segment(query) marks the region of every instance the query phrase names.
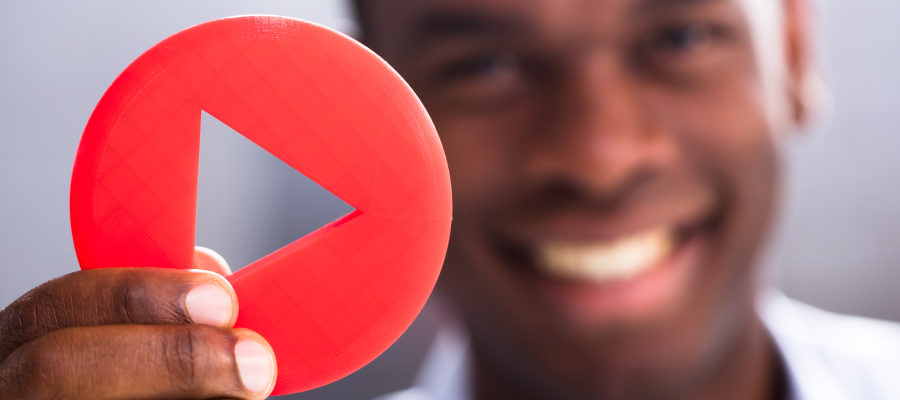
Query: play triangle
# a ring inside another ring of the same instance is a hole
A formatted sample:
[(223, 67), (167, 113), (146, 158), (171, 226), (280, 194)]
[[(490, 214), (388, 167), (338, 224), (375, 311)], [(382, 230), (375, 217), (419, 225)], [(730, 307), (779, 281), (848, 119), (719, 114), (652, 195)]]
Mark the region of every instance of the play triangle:
[(196, 245), (210, 248), (220, 253), (235, 271), (353, 211), (353, 207), (206, 112), (201, 117), (200, 152), (197, 205)]

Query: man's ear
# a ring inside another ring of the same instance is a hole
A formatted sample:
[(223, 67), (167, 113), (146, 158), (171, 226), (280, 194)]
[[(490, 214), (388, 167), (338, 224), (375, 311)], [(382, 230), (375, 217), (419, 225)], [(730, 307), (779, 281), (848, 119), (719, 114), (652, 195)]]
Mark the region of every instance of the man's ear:
[(814, 116), (820, 110), (816, 110), (821, 99), (816, 98), (821, 95), (821, 79), (816, 68), (813, 49), (812, 30), (812, 11), (811, 6), (807, 0), (783, 0), (785, 32), (785, 60), (787, 65), (786, 88), (789, 100), (790, 112), (791, 119), (795, 126), (802, 127), (810, 123)]

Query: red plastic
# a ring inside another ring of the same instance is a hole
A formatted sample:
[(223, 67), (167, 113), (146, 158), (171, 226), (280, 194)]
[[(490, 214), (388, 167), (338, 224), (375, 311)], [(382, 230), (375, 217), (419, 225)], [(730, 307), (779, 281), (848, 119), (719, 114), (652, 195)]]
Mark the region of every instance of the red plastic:
[(129, 65), (104, 94), (87, 124), (76, 158), (71, 189), (71, 223), (81, 269), (141, 266), (191, 268), (194, 244), (201, 109), (207, 112), (356, 208), (354, 212), (265, 257), (229, 277), (239, 297), (240, 309), (237, 326), (251, 328), (264, 336), (276, 351), (279, 373), (274, 395), (312, 389), (342, 378), (374, 359), (396, 340), (421, 310), (437, 279), (448, 243), (451, 215), (451, 195), (449, 175), (441, 144), (426, 111), (406, 83), (380, 58), (350, 38), (320, 26), (293, 19), (270, 16), (246, 16), (218, 20), (191, 27), (160, 42)]

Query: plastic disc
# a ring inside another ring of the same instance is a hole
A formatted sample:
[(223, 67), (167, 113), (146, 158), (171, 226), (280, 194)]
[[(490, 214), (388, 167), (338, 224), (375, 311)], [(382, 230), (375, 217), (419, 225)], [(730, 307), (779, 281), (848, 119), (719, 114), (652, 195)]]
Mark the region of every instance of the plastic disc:
[(71, 186), (71, 222), (80, 268), (133, 267), (191, 268), (194, 245), (201, 110), (210, 114), (353, 206), (357, 210), (238, 271), (229, 278), (238, 295), (240, 308), (237, 324), (262, 334), (275, 350), (279, 372), (274, 394), (287, 394), (315, 388), (344, 377), (377, 357), (403, 333), (423, 306), (439, 274), (450, 235), (451, 195), (449, 175), (441, 144), (428, 115), (408, 85), (384, 61), (354, 40), (324, 27), (294, 19), (271, 16), (243, 16), (212, 21), (186, 29), (158, 43), (129, 65), (106, 91), (89, 120), (79, 146)]

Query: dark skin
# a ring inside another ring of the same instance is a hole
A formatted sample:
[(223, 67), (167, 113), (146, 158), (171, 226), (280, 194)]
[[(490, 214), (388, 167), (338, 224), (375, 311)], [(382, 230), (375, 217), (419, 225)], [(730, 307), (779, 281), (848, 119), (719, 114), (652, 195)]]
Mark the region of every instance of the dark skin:
[[(777, 192), (778, 156), (745, 11), (733, 0), (363, 0), (360, 8), (366, 43), (382, 56), (410, 83), (432, 116), (446, 150), (454, 189), (454, 223), (440, 289), (453, 299), (472, 334), (476, 364), (476, 396), (480, 399), (778, 399), (782, 375), (776, 350), (752, 307), (758, 280), (755, 260), (772, 216)], [(125, 269), (79, 271), (43, 284), (0, 311), (0, 400), (57, 398), (140, 399), (264, 398), (273, 386), (253, 392), (245, 388), (235, 362), (235, 343), (244, 339), (266, 344), (258, 334), (233, 327), (234, 316), (215, 326), (194, 323), (185, 297), (204, 283), (218, 286), (237, 303), (229, 284), (219, 275), (196, 270)], [(675, 250), (663, 263), (625, 281), (563, 280), (536, 267), (535, 253), (548, 243), (608, 242), (659, 225), (679, 232)], [(794, 122), (802, 122), (806, 113), (797, 93), (805, 70), (804, 14), (799, 0), (783, 0), (786, 18), (784, 40), (788, 79), (781, 95), (787, 96)], [(222, 266), (199, 254), (196, 268), (228, 274)]]
[[(267, 388), (253, 392), (244, 386), (235, 361), (235, 347), (238, 342), (248, 340), (261, 343), (272, 352), (264, 338), (248, 329), (232, 329), (237, 315), (237, 298), (229, 283), (222, 277), (231, 271), (203, 252), (195, 252), (194, 270), (178, 270), (147, 268), (117, 268), (79, 271), (47, 282), (28, 292), (0, 312), (0, 399), (194, 399), (223, 398), (248, 400), (265, 398), (274, 386), (274, 379)], [(233, 299), (233, 315), (216, 326), (195, 323), (187, 307), (186, 296), (191, 290), (205, 284), (213, 284)]]
[[(454, 190), (454, 219), (448, 258), (439, 285), (458, 307), (471, 333), (475, 351), (477, 397), (487, 399), (777, 399), (782, 392), (778, 356), (753, 308), (758, 279), (755, 258), (765, 236), (777, 196), (778, 156), (769, 117), (759, 95), (762, 84), (746, 12), (738, 2), (725, 0), (430, 0), (358, 1), (365, 43), (381, 55), (411, 84), (434, 120), (448, 158)], [(535, 255), (546, 242), (603, 242), (656, 226), (671, 226), (688, 232), (667, 265), (625, 282), (604, 283), (563, 280), (543, 272)], [(791, 78), (799, 80), (803, 67), (802, 11), (798, 3), (787, 0), (785, 45)], [(792, 101), (795, 122), (802, 122), (804, 112), (799, 101)]]

